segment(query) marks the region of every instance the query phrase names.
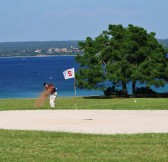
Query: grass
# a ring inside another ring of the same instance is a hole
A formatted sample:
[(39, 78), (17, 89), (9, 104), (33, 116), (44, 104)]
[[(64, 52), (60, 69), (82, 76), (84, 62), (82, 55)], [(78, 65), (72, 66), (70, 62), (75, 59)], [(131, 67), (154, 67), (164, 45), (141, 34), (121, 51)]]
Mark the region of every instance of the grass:
[(73, 162), (78, 161), (82, 162), (91, 161), (98, 161), (102, 162), (111, 161), (137, 161), (135, 162), (141, 161), (145, 162), (146, 161), (168, 161), (168, 134), (148, 134), (126, 135), (95, 135), (64, 133), (33, 131), (20, 131), (0, 130), (0, 162), (13, 161), (37, 161), (41, 162), (56, 161), (62, 161)]
[[(76, 100), (77, 105), (77, 109), (102, 109), (121, 110), (168, 110), (168, 98), (119, 98), (98, 98), (96, 99), (92, 98), (88, 98), (78, 97)], [(50, 109), (49, 102), (50, 101), (46, 100), (43, 106), (39, 108), (36, 108), (35, 105), (37, 99), (0, 99), (0, 110), (29, 110), (46, 109)], [(55, 109), (61, 109), (66, 110), (71, 109), (75, 109), (74, 98), (72, 97), (66, 98), (57, 98), (56, 102), (56, 106)]]
[[(77, 162), (75, 161), (85, 162), (96, 161), (100, 162), (113, 161), (129, 162), (133, 161), (140, 162), (157, 161), (168, 162), (168, 133), (156, 134), (158, 133), (150, 134), (140, 134), (128, 135), (124, 134), (112, 135), (98, 135), (70, 133), (53, 132), (33, 131), (28, 131), (4, 130), (0, 129), (0, 162), (17, 161), (22, 161), (27, 162), (34, 161), (39, 162), (58, 161)], [(111, 99), (99, 98), (95, 99), (91, 98), (87, 98), (77, 97), (77, 109), (100, 109), (123, 110), (168, 110), (168, 98), (116, 98)], [(35, 105), (36, 99), (0, 99), (0, 110), (36, 110)], [(62, 109), (66, 110), (71, 109), (75, 109), (74, 102), (74, 98), (57, 98), (56, 105), (56, 109)], [(49, 101), (47, 100), (42, 107), (37, 109), (50, 109), (49, 105)]]

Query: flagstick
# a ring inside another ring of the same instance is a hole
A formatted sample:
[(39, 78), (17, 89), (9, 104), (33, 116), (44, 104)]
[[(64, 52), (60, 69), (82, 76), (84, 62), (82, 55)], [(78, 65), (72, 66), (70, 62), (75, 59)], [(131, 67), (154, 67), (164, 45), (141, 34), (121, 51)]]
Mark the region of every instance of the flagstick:
[(74, 88), (75, 100), (75, 108), (77, 111), (76, 98), (76, 80), (74, 76)]
[(75, 72), (74, 68), (70, 68), (72, 69), (68, 69), (63, 72), (64, 78), (67, 79), (74, 78), (74, 86), (75, 100), (75, 107), (77, 111), (76, 98), (76, 83), (75, 76)]

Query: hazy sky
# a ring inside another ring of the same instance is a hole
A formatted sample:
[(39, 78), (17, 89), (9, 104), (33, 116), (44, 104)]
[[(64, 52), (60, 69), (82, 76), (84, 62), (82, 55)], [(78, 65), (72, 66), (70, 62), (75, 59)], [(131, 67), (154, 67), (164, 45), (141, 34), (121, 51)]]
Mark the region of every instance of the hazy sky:
[(85, 40), (89, 36), (93, 38), (101, 34), (103, 30), (107, 30), (109, 24), (121, 24), (126, 27), (129, 24), (131, 24), (145, 28), (149, 32), (156, 32), (156, 38), (163, 39), (168, 37), (168, 0), (0, 0), (0, 42), (27, 41), (38, 41), (71, 40)]

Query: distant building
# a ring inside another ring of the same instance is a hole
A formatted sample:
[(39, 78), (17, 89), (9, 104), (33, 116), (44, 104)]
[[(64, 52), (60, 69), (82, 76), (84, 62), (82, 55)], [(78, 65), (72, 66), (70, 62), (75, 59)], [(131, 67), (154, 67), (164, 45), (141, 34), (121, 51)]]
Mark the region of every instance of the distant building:
[(41, 49), (37, 49), (33, 52), (37, 53), (41, 53)]

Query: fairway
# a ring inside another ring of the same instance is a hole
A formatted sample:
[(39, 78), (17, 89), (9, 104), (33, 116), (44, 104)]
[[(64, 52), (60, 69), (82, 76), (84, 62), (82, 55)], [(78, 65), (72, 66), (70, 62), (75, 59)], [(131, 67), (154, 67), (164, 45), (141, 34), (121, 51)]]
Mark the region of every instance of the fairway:
[(0, 111), (0, 129), (28, 130), (41, 130), (48, 131), (65, 132), (78, 133), (101, 134), (125, 134), (148, 133), (168, 133), (168, 110), (21, 110), (19, 111)]

